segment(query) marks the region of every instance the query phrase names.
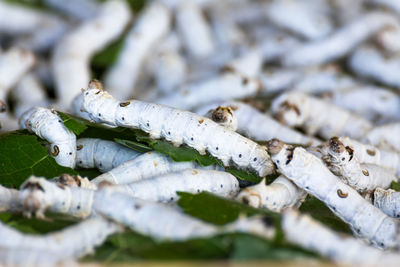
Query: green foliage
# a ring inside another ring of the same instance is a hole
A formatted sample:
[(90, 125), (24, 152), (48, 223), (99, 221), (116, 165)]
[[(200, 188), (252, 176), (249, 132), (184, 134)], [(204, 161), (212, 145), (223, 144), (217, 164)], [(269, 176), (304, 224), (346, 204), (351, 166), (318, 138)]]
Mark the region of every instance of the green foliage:
[(391, 185), (391, 189), (392, 189), (399, 192), (400, 190), (400, 183), (398, 182), (392, 181)]
[(85, 125), (90, 122), (75, 116), (58, 111), (57, 114), (59, 115), (63, 122), (65, 126), (77, 135), (82, 134), (80, 133), (84, 132), (88, 127)]

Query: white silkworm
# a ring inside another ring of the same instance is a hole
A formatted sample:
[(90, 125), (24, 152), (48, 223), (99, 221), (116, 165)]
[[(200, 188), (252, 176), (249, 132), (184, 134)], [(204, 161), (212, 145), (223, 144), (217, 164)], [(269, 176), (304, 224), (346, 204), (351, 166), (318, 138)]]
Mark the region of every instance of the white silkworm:
[(245, 53), (241, 56), (232, 60), (221, 69), (224, 70), (224, 69), (228, 71), (236, 72), (246, 77), (253, 78), (258, 77), (259, 74), (262, 68), (262, 57), (261, 52), (257, 49), (251, 49)]
[(58, 177), (53, 178), (52, 181), (60, 185), (66, 186), (77, 187), (87, 189), (97, 190), (97, 186), (92, 183), (87, 177), (83, 178), (82, 177), (78, 175), (63, 174)]
[(55, 48), (52, 59), (53, 72), (56, 86), (55, 86), (59, 104), (64, 109), (68, 108), (75, 96), (79, 94), (81, 88), (86, 87), (90, 79), (90, 70), (89, 66), (92, 55), (102, 49), (109, 43), (120, 35), (129, 21), (131, 16), (128, 5), (125, 1), (117, 0), (105, 2), (101, 7), (99, 14), (95, 17), (86, 21), (63, 37), (63, 39), (59, 42)]
[(50, 143), (50, 153), (53, 158), (55, 158), (56, 162), (60, 165), (73, 168), (75, 167), (76, 153), (76, 135), (64, 125), (61, 119), (57, 114), (56, 111), (45, 108), (35, 107), (25, 112), (20, 119), (20, 127), (25, 128), (29, 131), (35, 133), (36, 135)]
[(0, 212), (5, 212), (3, 211), (10, 212), (18, 212), (22, 211), (22, 207), (19, 201), (19, 194), (18, 190), (4, 187), (0, 185)]
[(397, 266), (400, 259), (398, 253), (387, 252), (371, 247), (352, 237), (340, 235), (316, 221), (307, 215), (301, 215), (299, 212), (289, 209), (284, 211), (283, 215), (282, 226), (286, 239), (290, 242), (299, 245), (304, 248), (314, 251), (330, 259), (339, 264), (355, 266)]
[(256, 45), (262, 53), (264, 62), (269, 62), (277, 59), (284, 55), (293, 49), (299, 46), (301, 43), (299, 39), (293, 36), (283, 32), (274, 32), (268, 35), (258, 42)]
[(46, 267), (59, 266), (79, 266), (75, 262), (67, 258), (66, 254), (60, 253), (61, 254), (50, 253), (45, 251), (33, 249), (20, 249), (22, 248), (14, 249), (0, 248), (0, 263), (4, 266), (12, 266), (16, 267), (18, 266), (25, 267), (48, 266)]
[(282, 175), (276, 179), (269, 185), (265, 185), (265, 180), (262, 180), (259, 184), (252, 186), (247, 187), (242, 190), (237, 197), (237, 199), (247, 204), (256, 208), (263, 208), (278, 212), (280, 212), (284, 209), (288, 207), (299, 207), (306, 197), (307, 193), (303, 190), (299, 188), (284, 176)]
[(364, 46), (357, 49), (352, 55), (349, 59), (349, 65), (352, 70), (358, 75), (364, 77), (372, 78), (380, 82), (392, 87), (400, 88), (400, 78), (394, 73), (398, 73), (400, 70), (400, 59), (398, 56), (387, 58), (379, 51), (373, 47), (369, 46)]
[(124, 99), (128, 98), (134, 94), (136, 81), (140, 75), (140, 71), (144, 61), (158, 41), (169, 31), (171, 16), (170, 11), (161, 3), (154, 1), (143, 11), (133, 27), (126, 37), (124, 44), (117, 61), (106, 74), (105, 79), (105, 86), (115, 95), (117, 99)]
[(390, 187), (392, 181), (396, 181), (398, 180), (393, 173), (380, 166), (372, 164), (361, 164), (356, 156), (355, 156), (352, 148), (344, 146), (337, 137), (334, 137), (329, 140), (329, 146), (326, 155), (324, 152), (322, 158), (332, 172), (360, 193), (368, 192), (369, 193), (379, 187), (380, 188), (386, 189)]
[(333, 28), (331, 21), (329, 20), (327, 6), (325, 1), (314, 1), (311, 3), (302, 1), (284, 0), (274, 1), (266, 7), (266, 14), (269, 20), (270, 20), (275, 24), (279, 26), (290, 30), (295, 33), (299, 34), (308, 39), (321, 39), (330, 33)]
[(249, 78), (238, 73), (230, 71), (226, 71), (222, 75), (208, 79), (208, 80), (182, 86), (179, 91), (158, 99), (157, 103), (171, 106), (183, 109), (189, 109), (214, 101), (220, 101), (246, 97), (255, 95), (260, 89), (260, 84), (257, 79)]
[(200, 6), (193, 1), (181, 1), (176, 10), (176, 22), (177, 28), (183, 42), (185, 48), (188, 53), (195, 58), (204, 58), (209, 56), (213, 53), (215, 49), (215, 45), (210, 26), (203, 15), (202, 11)]
[(84, 218), (90, 216), (92, 213), (92, 207), (95, 191), (93, 190), (85, 189), (77, 187), (65, 186), (51, 182), (43, 178), (39, 178), (32, 176), (22, 184), (19, 196), (20, 202), (23, 207), (24, 213), (28, 216), (34, 215), (43, 218), (46, 210), (52, 211), (52, 212), (65, 214), (79, 218)]
[(61, 11), (69, 16), (82, 20), (94, 17), (99, 11), (99, 5), (96, 1), (92, 0), (70, 0), (66, 1), (60, 0), (45, 0), (46, 5)]
[(105, 216), (129, 227), (135, 231), (149, 236), (158, 241), (162, 240), (179, 241), (201, 237), (203, 238), (226, 232), (244, 232), (256, 234), (268, 239), (274, 236), (274, 229), (269, 225), (264, 223), (261, 219), (257, 218), (241, 219), (226, 226), (218, 227), (199, 220), (184, 214), (177, 208), (158, 203), (150, 202), (146, 202), (142, 200), (133, 198), (121, 193), (115, 192), (111, 190), (102, 189), (96, 195), (96, 199), (94, 202), (94, 207), (97, 212)]
[(375, 127), (369, 132), (365, 138), (366, 142), (376, 146), (379, 147), (396, 150), (398, 153), (400, 150), (400, 122), (395, 122), (397, 123), (391, 123)]
[(198, 193), (205, 191), (228, 198), (232, 198), (239, 192), (239, 184), (236, 178), (229, 173), (220, 171), (211, 170), (189, 169), (179, 172), (171, 173), (132, 183), (123, 185), (119, 185), (113, 186), (116, 190), (124, 192), (133, 197), (150, 201), (165, 202), (176, 202), (179, 198), (176, 192), (181, 192)]
[(196, 161), (182, 162), (177, 162), (172, 160), (169, 156), (153, 151), (139, 156), (132, 160), (128, 161), (109, 171), (93, 179), (90, 183), (97, 185), (104, 181), (114, 184), (125, 184), (132, 183), (153, 177), (163, 175), (169, 173), (178, 172), (187, 169), (211, 169), (222, 170), (224, 169), (213, 164), (209, 167), (201, 167)]
[(76, 145), (77, 152), (76, 153), (76, 166), (84, 168), (98, 168), (102, 172), (107, 172), (125, 162), (134, 159), (142, 153), (136, 151), (114, 142), (110, 141), (103, 140), (95, 138), (82, 138), (77, 140)]
[(4, 112), (6, 109), (6, 100), (7, 94), (10, 88), (15, 85), (28, 70), (34, 65), (35, 61), (35, 56), (31, 52), (18, 48), (13, 47), (8, 50), (0, 55), (0, 112)]
[(295, 127), (298, 126), (303, 128), (305, 132), (311, 135), (319, 134), (322, 137), (327, 139), (331, 137), (340, 135), (349, 136), (356, 139), (360, 139), (366, 135), (366, 133), (372, 129), (372, 124), (363, 118), (328, 102), (299, 92), (290, 92), (281, 95), (274, 100), (271, 107), (272, 111), (279, 121), (291, 127)]
[(210, 109), (205, 116), (211, 119), (215, 122), (222, 126), (223, 126), (230, 130), (235, 131), (237, 130), (238, 122), (236, 117), (232, 108), (228, 106), (226, 107), (218, 106), (218, 107), (214, 109)]
[(389, 26), (384, 28), (376, 34), (375, 38), (375, 42), (377, 43), (379, 47), (383, 48), (384, 51), (387, 52), (391, 54), (395, 54), (399, 52), (400, 52), (400, 25), (398, 24), (394, 26)]
[(207, 151), (214, 157), (219, 159), (223, 162), (224, 166), (230, 166), (231, 160), (238, 168), (252, 170), (262, 177), (274, 171), (273, 165), (265, 148), (246, 138), (221, 126), (209, 119), (190, 112), (172, 108), (165, 106), (132, 100), (125, 102), (119, 102), (106, 92), (96, 88), (96, 83), (90, 83), (88, 89), (83, 92), (84, 96), (82, 110), (88, 112), (93, 120), (111, 125), (115, 125), (143, 130), (155, 139), (163, 138), (177, 146), (184, 144), (197, 150), (201, 155)]
[(381, 211), (366, 200), (352, 188), (339, 180), (339, 178), (332, 174), (320, 159), (308, 152), (304, 148), (288, 146), (275, 138), (268, 143), (268, 149), (271, 154), (272, 159), (277, 166), (280, 172), (296, 184), (296, 185), (325, 203), (337, 216), (350, 225), (354, 233), (358, 236), (368, 240), (374, 245), (378, 247), (385, 248), (398, 247), (400, 239), (398, 231), (399, 223), (395, 220), (387, 216)]
[[(19, 232), (3, 224), (0, 224), (0, 231), (2, 238), (0, 242), (0, 248), (40, 251), (49, 253), (53, 253), (63, 260), (70, 259), (75, 259), (92, 252), (95, 247), (103, 243), (108, 236), (122, 230), (119, 226), (101, 217), (97, 217), (88, 219), (60, 231), (51, 233), (41, 236), (25, 234)], [(26, 263), (29, 264), (29, 259), (28, 257)]]
[(385, 189), (377, 188), (374, 192), (373, 202), (375, 206), (382, 210), (384, 213), (391, 217), (398, 218), (400, 218), (400, 192), (397, 192), (391, 189), (383, 190)]
[(278, 122), (268, 115), (261, 112), (249, 105), (241, 102), (233, 101), (227, 102), (219, 102), (214, 104), (210, 104), (200, 108), (196, 112), (200, 114), (204, 113), (205, 110), (208, 110), (220, 105), (222, 106), (231, 107), (238, 122), (237, 127), (238, 132), (252, 139), (259, 141), (263, 141), (278, 137), (286, 142), (305, 145), (318, 144), (318, 140), (314, 138), (306, 136)]
[(377, 12), (372, 12), (366, 14), (361, 17), (357, 18), (352, 22), (340, 29), (336, 32), (324, 39), (305, 44), (296, 48), (284, 55), (282, 61), (285, 66), (308, 66), (318, 64), (322, 64), (342, 57), (348, 54), (355, 47), (385, 26), (396, 24), (396, 18), (387, 13)]
[(301, 71), (289, 69), (284, 69), (268, 68), (262, 72), (259, 77), (262, 86), (259, 94), (266, 95), (271, 95), (278, 92), (286, 90), (292, 87), (295, 83), (302, 75)]

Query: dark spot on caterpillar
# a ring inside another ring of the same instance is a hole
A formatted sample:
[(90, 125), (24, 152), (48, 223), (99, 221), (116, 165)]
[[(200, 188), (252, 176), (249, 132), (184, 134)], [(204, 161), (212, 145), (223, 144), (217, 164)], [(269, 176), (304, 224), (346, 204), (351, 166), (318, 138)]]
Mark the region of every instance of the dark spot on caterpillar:
[(55, 144), (53, 148), (54, 150), (55, 151), (51, 152), (52, 156), (54, 156), (54, 157), (58, 155), (59, 153), (59, 147), (56, 145)]
[(272, 221), (271, 217), (267, 216), (264, 216), (262, 219), (263, 224), (267, 227), (269, 227), (273, 226), (273, 219)]
[(123, 102), (118, 105), (121, 107), (125, 107), (129, 105), (130, 104), (129, 100), (128, 102)]
[(200, 193), (200, 189), (197, 189), (197, 193)]
[(345, 161), (345, 158), (344, 157), (340, 160)]
[(151, 125), (148, 123), (146, 123), (147, 127), (149, 127)]
[(98, 116), (101, 117), (101, 113), (98, 113)]
[(377, 155), (376, 154), (376, 151), (375, 150), (371, 150), (367, 149), (366, 151), (368, 155), (373, 156)]
[(62, 206), (66, 205), (65, 204), (65, 202), (62, 202)]
[(243, 157), (242, 156), (242, 154), (239, 154), (239, 158)]
[(82, 164), (82, 161), (80, 159), (79, 163)]
[(257, 157), (256, 156), (253, 160), (254, 162), (257, 161)]
[(125, 118), (123, 117), (120, 119), (125, 120)]
[(88, 95), (90, 93), (86, 92), (85, 95)]
[(175, 198), (171, 197), (170, 200), (173, 201), (174, 199)]
[(33, 191), (34, 190), (39, 190), (43, 192), (45, 192), (45, 191), (41, 185), (39, 183), (35, 182), (30, 182), (26, 184), (22, 189), (22, 190), (25, 189), (29, 189)]
[(78, 176), (74, 175), (76, 176), (72, 176), (74, 180), (78, 186), (79, 187), (81, 187), (81, 181)]
[(216, 151), (217, 150), (220, 148), (216, 147)]
[(80, 206), (79, 204), (77, 207), (77, 208), (79, 211), (81, 207)]
[(221, 74), (222, 73), (230, 72), (234, 73), (235, 71), (235, 69), (230, 65), (226, 65), (224, 66), (220, 69)]
[(362, 172), (365, 176), (369, 176), (369, 174), (368, 170), (362, 170)]
[(101, 92), (99, 91), (95, 93), (97, 95)]
[(82, 149), (83, 147), (83, 145), (78, 145), (77, 148), (78, 151)]
[(354, 155), (354, 151), (351, 147), (347, 146), (345, 147), (350, 156), (349, 161), (351, 161)]
[(288, 147), (287, 150), (289, 152), (287, 156), (287, 161), (285, 163), (287, 166), (291, 161), (293, 159), (294, 147)]
[(340, 198), (346, 198), (348, 195), (348, 193), (344, 193), (340, 188), (339, 190), (338, 188), (337, 193)]
[(243, 85), (247, 85), (249, 81), (250, 80), (246, 77), (242, 77), (242, 83)]
[(289, 103), (288, 101), (284, 101), (281, 105), (282, 108), (290, 110), (290, 109), (294, 110), (297, 115), (300, 116), (301, 114), (300, 110), (297, 106), (297, 105)]
[(278, 165), (280, 162), (278, 159), (277, 161)]
[(194, 139), (192, 136), (191, 138), (192, 142)]
[(102, 163), (100, 163), (99, 166), (102, 167)]
[(72, 155), (72, 152), (69, 152), (69, 155)]
[(336, 208), (335, 207), (331, 207), (333, 211), (336, 211)]
[(223, 188), (223, 184), (221, 184), (220, 187)]
[(62, 121), (60, 120), (57, 121), (60, 123), (62, 123)]
[(169, 136), (171, 134), (169, 130), (168, 133)]
[(204, 121), (204, 119), (201, 119), (198, 121), (201, 125)]
[(243, 203), (247, 205), (249, 204), (249, 201), (247, 197), (243, 197), (242, 200)]
[(383, 243), (379, 243), (379, 246), (383, 248), (384, 248), (384, 244)]
[(306, 186), (305, 189), (309, 190), (309, 188), (310, 187)]

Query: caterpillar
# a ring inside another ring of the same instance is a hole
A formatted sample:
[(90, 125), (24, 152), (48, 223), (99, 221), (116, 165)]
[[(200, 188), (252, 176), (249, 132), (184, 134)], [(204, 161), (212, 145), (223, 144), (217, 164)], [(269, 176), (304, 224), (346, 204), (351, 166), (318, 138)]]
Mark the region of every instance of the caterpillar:
[(391, 189), (387, 189), (387, 190), (381, 188), (377, 188), (374, 192), (373, 199), (373, 204), (380, 209), (386, 214), (391, 217), (398, 218), (400, 218), (400, 205), (399, 207), (400, 201), (400, 193), (395, 191)]
[(280, 212), (284, 209), (288, 207), (299, 207), (306, 197), (307, 193), (303, 190), (299, 188), (284, 176), (280, 175), (278, 178), (273, 181), (270, 185), (266, 185), (264, 179), (259, 184), (245, 188), (241, 191), (237, 197), (238, 200), (253, 207), (258, 208), (263, 208), (271, 210), (276, 212)]
[(317, 252), (339, 264), (349, 265), (354, 266), (358, 265), (363, 266), (397, 266), (400, 258), (399, 253), (390, 252), (386, 252), (369, 246), (352, 237), (340, 235), (318, 222), (314, 220), (308, 215), (303, 215), (292, 209), (286, 209), (282, 215), (282, 228), (286, 239), (290, 242), (298, 245), (304, 248)]
[(396, 152), (400, 152), (400, 122), (394, 122), (396, 123), (391, 123), (378, 126), (371, 130), (365, 137), (365, 141), (370, 144), (386, 149), (393, 150)]
[(52, 8), (56, 9), (65, 14), (76, 19), (83, 20), (94, 17), (99, 11), (100, 6), (96, 1), (90, 0), (71, 0), (67, 1), (51, 0), (45, 0), (46, 5), (50, 6)]
[(0, 248), (0, 263), (4, 266), (22, 266), (20, 267), (29, 266), (57, 266), (63, 264), (67, 266), (74, 266), (75, 262), (67, 257), (67, 255), (62, 253), (58, 254), (48, 252), (40, 250), (32, 249), (20, 249), (22, 248), (14, 249)]
[(343, 135), (356, 139), (360, 139), (364, 137), (368, 131), (372, 130), (372, 124), (363, 118), (328, 102), (299, 92), (291, 92), (289, 93), (285, 93), (274, 99), (271, 108), (273, 114), (277, 117), (279, 121), (291, 127), (301, 126), (308, 134), (313, 135), (318, 134), (323, 138), (328, 139), (333, 136)]
[(40, 107), (35, 107), (25, 112), (20, 119), (20, 127), (25, 128), (29, 131), (34, 133), (41, 138), (44, 139), (50, 143), (50, 153), (53, 158), (55, 158), (56, 162), (60, 165), (73, 168), (75, 167), (76, 153), (76, 135), (64, 125), (60, 117), (58, 116), (56, 111)]
[(92, 55), (104, 48), (109, 43), (120, 35), (130, 20), (131, 15), (129, 7), (125, 1), (117, 0), (108, 1), (101, 5), (99, 12), (96, 16), (84, 22), (66, 35), (57, 44), (54, 50), (52, 58), (52, 63), (56, 93), (58, 100), (58, 104), (61, 108), (66, 109), (70, 106), (73, 100), (88, 83), (90, 80), (90, 70), (89, 65)]
[(92, 184), (97, 185), (104, 181), (114, 184), (126, 184), (135, 182), (157, 176), (160, 176), (169, 173), (178, 172), (187, 169), (211, 169), (222, 170), (224, 169), (216, 165), (212, 165), (208, 167), (203, 167), (195, 161), (187, 162), (177, 162), (172, 160), (169, 156), (156, 152), (152, 151), (139, 156), (136, 158), (123, 163), (117, 167), (95, 178), (91, 182)]
[(76, 156), (76, 166), (84, 168), (98, 168), (102, 172), (107, 172), (125, 162), (133, 159), (142, 154), (131, 149), (114, 142), (110, 141), (103, 140), (95, 138), (82, 138), (77, 140), (76, 144), (77, 149)]
[(129, 195), (136, 198), (160, 202), (176, 202), (179, 198), (176, 192), (181, 192), (198, 193), (205, 191), (228, 198), (233, 198), (239, 192), (239, 184), (236, 178), (232, 175), (226, 172), (211, 170), (189, 169), (183, 171), (166, 174), (128, 184), (112, 186), (117, 190), (125, 192)]
[(355, 47), (367, 39), (385, 26), (396, 24), (396, 18), (388, 13), (380, 12), (370, 12), (354, 20), (326, 38), (301, 45), (293, 49), (284, 55), (282, 59), (283, 64), (288, 67), (301, 67), (327, 63), (347, 55)]
[(83, 101), (82, 110), (88, 112), (90, 116), (94, 121), (116, 126), (116, 125), (131, 128), (138, 128), (148, 133), (151, 138), (158, 139), (163, 138), (177, 146), (184, 144), (197, 150), (201, 155), (207, 151), (213, 156), (222, 161), (225, 166), (229, 166), (231, 161), (239, 168), (252, 170), (262, 177), (274, 171), (274, 167), (265, 148), (246, 138), (221, 126), (209, 119), (190, 112), (168, 107), (161, 105), (132, 100), (124, 102), (120, 102), (114, 99), (110, 94), (95, 87), (96, 83), (90, 83), (88, 89), (83, 92), (84, 96)]
[(322, 158), (332, 172), (339, 177), (346, 183), (361, 193), (368, 192), (370, 193), (378, 187), (386, 189), (390, 187), (392, 181), (396, 181), (398, 180), (396, 176), (388, 170), (374, 164), (360, 164), (359, 160), (354, 155), (354, 151), (349, 147), (345, 147), (338, 137), (334, 137), (329, 140), (329, 147), (326, 154), (323, 155)]
[(15, 189), (7, 188), (0, 185), (0, 212), (5, 212), (3, 211), (10, 212), (18, 212), (22, 211), (22, 207), (19, 201), (19, 191)]
[(375, 246), (382, 248), (390, 248), (399, 246), (399, 235), (398, 231), (399, 223), (386, 215), (380, 210), (371, 204), (355, 191), (354, 189), (340, 181), (339, 178), (332, 174), (320, 159), (300, 147), (293, 147), (285, 144), (277, 139), (273, 139), (268, 142), (268, 149), (271, 154), (272, 159), (278, 168), (280, 172), (292, 181), (299, 187), (324, 202), (332, 211), (336, 215), (349, 225), (355, 234), (360, 237), (368, 240)]

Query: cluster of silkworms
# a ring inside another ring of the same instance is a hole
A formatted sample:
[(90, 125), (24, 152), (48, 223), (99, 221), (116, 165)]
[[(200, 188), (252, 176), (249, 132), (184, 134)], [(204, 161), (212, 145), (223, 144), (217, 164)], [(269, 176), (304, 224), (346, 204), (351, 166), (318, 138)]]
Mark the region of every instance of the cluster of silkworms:
[[(73, 262), (91, 252), (111, 235), (129, 229), (152, 238), (158, 242), (205, 238), (225, 233), (242, 232), (272, 240), (278, 231), (267, 219), (257, 216), (242, 218), (224, 226), (211, 224), (186, 214), (178, 205), (179, 192), (198, 193), (207, 192), (260, 209), (280, 213), (283, 233), (287, 241), (317, 253), (337, 263), (366, 266), (396, 266), (400, 260), (400, 193), (390, 188), (400, 175), (400, 1), (396, 0), (252, 0), (148, 0), (136, 16), (126, 0), (44, 0), (41, 10), (0, 1), (0, 132), (24, 129), (42, 139), (51, 157), (61, 166), (77, 169), (97, 168), (102, 174), (93, 178), (64, 174), (58, 177), (28, 177), (18, 190), (0, 185), (0, 212), (18, 213), (28, 217), (46, 218), (46, 211), (73, 217), (80, 222), (60, 231), (43, 235), (28, 235), (0, 222), (0, 264), (41, 266)], [(65, 125), (58, 111), (66, 112), (109, 128), (119, 127), (144, 131), (152, 139), (166, 141), (176, 147), (188, 147), (217, 159), (222, 165), (203, 166), (195, 161), (175, 161), (169, 156), (156, 151), (140, 152), (103, 138), (81, 138)], [(309, 195), (319, 199), (352, 230), (354, 235), (344, 236), (298, 210)], [(117, 47), (121, 50), (104, 70), (94, 67), (93, 58)], [(239, 178), (228, 172), (228, 167), (249, 172), (263, 179), (258, 183), (239, 183)], [(269, 184), (266, 177), (277, 176)]]

